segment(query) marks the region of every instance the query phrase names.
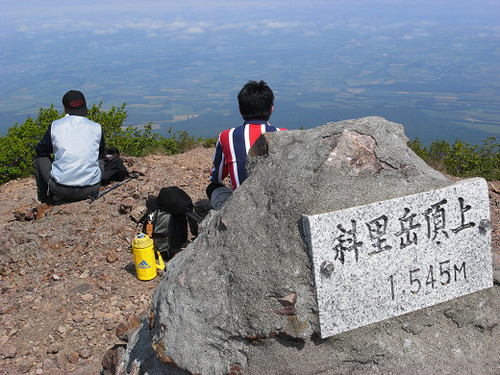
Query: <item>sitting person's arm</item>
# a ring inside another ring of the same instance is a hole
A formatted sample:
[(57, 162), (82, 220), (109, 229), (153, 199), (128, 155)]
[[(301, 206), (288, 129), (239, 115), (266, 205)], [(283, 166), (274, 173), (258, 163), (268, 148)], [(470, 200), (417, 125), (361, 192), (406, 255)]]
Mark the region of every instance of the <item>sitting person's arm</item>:
[(43, 137), (40, 141), (35, 148), (36, 156), (37, 158), (42, 157), (49, 157), (53, 153), (53, 149), (51, 137), (51, 125), (49, 125), (49, 126)]
[(222, 146), (220, 142), (220, 135), (216, 144), (216, 149), (214, 153), (212, 167), (210, 175), (210, 181), (211, 181), (206, 190), (206, 193), (209, 199), (210, 199), (213, 192), (216, 188), (223, 187), (225, 186), (223, 182), (228, 173), (225, 164), (225, 158)]
[(101, 137), (99, 149), (99, 157), (100, 159), (104, 159), (105, 158), (106, 148), (104, 135), (102, 132)]
[(212, 169), (210, 175), (210, 183), (206, 189), (206, 193), (214, 209), (219, 210), (222, 208), (225, 202), (232, 194), (232, 190), (224, 185), (223, 180), (228, 174), (228, 170), (225, 164), (225, 159), (222, 147), (220, 143), (220, 137), (219, 137), (213, 159)]

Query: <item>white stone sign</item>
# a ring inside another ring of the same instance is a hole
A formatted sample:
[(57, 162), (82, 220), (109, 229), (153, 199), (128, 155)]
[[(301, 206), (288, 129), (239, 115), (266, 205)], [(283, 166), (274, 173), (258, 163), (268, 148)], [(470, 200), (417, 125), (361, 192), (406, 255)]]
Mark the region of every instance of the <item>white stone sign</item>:
[(489, 287), (493, 286), (489, 201), (486, 181), (480, 177), (460, 182), (445, 188), (319, 215), (303, 216), (305, 239), (309, 246), (316, 288), (322, 338), (420, 309)]

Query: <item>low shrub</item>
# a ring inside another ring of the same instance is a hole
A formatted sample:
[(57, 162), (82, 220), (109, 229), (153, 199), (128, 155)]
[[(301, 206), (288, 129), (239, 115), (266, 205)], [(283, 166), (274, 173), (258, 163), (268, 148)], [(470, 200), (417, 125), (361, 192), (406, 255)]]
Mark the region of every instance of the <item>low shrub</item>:
[[(167, 131), (168, 137), (161, 136), (152, 130), (152, 123), (149, 123), (142, 128), (130, 126), (124, 127), (124, 122), (128, 116), (125, 103), (119, 107), (112, 106), (110, 110), (106, 111), (102, 109), (102, 101), (97, 105), (92, 105), (88, 112), (88, 118), (100, 124), (108, 147), (117, 147), (122, 155), (134, 156), (138, 157), (153, 153), (175, 154), (186, 151), (203, 142), (202, 138), (196, 139), (185, 131), (173, 132), (171, 128)], [(0, 185), (15, 178), (28, 177), (34, 173), (32, 160), (35, 156), (35, 147), (43, 136), (51, 123), (65, 115), (59, 112), (52, 106), (47, 109), (41, 108), (36, 119), (28, 117), (24, 123), (15, 125), (8, 129), (7, 135), (0, 137)]]
[(500, 180), (500, 144), (496, 142), (496, 138), (492, 136), (485, 140), (481, 146), (469, 144), (458, 139), (451, 145), (444, 140), (435, 140), (428, 149), (416, 138), (407, 144), (414, 152), (431, 166), (454, 176), (461, 177), (482, 177), (488, 180)]
[(30, 117), (22, 124), (18, 124), (8, 129), (7, 135), (0, 137), (0, 184), (16, 178), (25, 177), (32, 175), (34, 171), (32, 161), (35, 155), (35, 147), (43, 136), (51, 122), (63, 116), (52, 106), (47, 109), (40, 108), (38, 116), (35, 120)]

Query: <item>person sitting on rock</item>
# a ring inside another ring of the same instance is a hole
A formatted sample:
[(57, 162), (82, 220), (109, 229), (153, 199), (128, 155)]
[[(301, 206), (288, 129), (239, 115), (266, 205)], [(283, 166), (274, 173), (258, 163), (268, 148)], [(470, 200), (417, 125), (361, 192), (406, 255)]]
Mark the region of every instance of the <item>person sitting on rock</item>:
[[(278, 128), (270, 125), (268, 121), (273, 112), (274, 94), (267, 84), (263, 80), (259, 82), (251, 81), (244, 85), (238, 95), (239, 110), (244, 120), (244, 124), (235, 128), (228, 129), (220, 133), (216, 145), (210, 177), (211, 182), (207, 187), (206, 192), (214, 209), (220, 210), (236, 188), (240, 186), (247, 177), (245, 166), (248, 151), (262, 133), (286, 130), (285, 128)], [(229, 175), (231, 188), (225, 186), (223, 181)]]
[[(86, 118), (88, 111), (84, 95), (78, 90), (70, 90), (63, 97), (62, 102), (64, 107), (65, 117), (52, 122), (41, 140), (35, 148), (36, 156), (34, 160), (35, 176), (37, 186), (38, 200), (44, 203), (51, 203), (72, 202), (86, 199), (99, 193), (101, 176), (104, 162), (98, 158), (105, 152), (105, 141), (100, 124), (94, 122)], [(54, 154), (54, 160), (50, 155)]]

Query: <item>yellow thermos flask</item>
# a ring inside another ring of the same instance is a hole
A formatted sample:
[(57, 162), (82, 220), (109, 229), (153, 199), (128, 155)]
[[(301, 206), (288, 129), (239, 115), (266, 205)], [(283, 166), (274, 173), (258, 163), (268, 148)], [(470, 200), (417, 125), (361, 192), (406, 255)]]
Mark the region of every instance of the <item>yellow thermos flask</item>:
[(135, 266), (137, 277), (140, 280), (146, 281), (154, 279), (157, 275), (157, 269), (163, 270), (165, 266), (162, 258), (159, 252), (157, 252), (159, 263), (157, 265), (153, 248), (154, 247), (153, 240), (148, 236), (140, 232), (134, 239), (132, 243), (132, 251), (134, 256)]

